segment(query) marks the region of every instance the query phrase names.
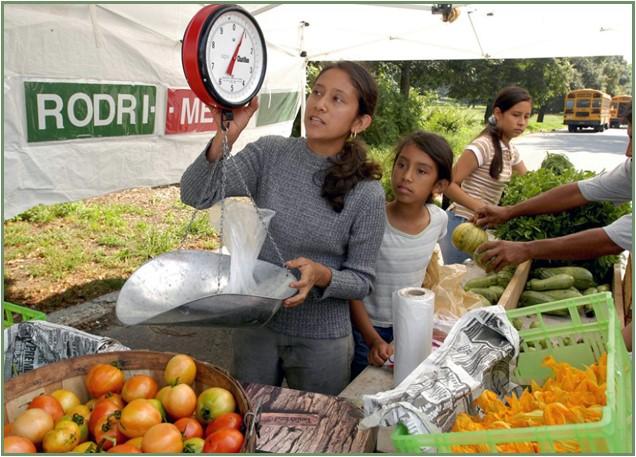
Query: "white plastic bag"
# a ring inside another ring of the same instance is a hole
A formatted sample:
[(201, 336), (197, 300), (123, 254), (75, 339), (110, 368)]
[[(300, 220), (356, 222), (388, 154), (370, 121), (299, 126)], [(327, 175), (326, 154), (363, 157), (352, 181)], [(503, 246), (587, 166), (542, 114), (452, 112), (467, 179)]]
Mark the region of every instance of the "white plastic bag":
[[(230, 279), (225, 293), (252, 295), (256, 293), (257, 289), (254, 273), (256, 263), (267, 233), (267, 228), (276, 211), (258, 208), (261, 218), (257, 214), (255, 205), (246, 197), (230, 197), (216, 204), (210, 211), (210, 221), (220, 235), (223, 230), (223, 242), (230, 255)], [(223, 227), (221, 227), (221, 208), (223, 204)]]

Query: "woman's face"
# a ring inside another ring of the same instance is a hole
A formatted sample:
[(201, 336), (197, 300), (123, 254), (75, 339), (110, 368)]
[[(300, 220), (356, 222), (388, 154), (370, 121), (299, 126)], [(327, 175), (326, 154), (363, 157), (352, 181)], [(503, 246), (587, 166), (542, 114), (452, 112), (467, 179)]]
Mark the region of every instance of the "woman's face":
[(497, 121), (497, 125), (505, 138), (510, 139), (517, 137), (523, 133), (527, 127), (532, 108), (530, 101), (524, 101), (516, 104), (503, 113), (497, 106), (494, 110), (494, 114)]
[(363, 130), (358, 113), (359, 106), (358, 99), (358, 93), (352, 84), (348, 74), (339, 68), (333, 68), (324, 72), (316, 81), (307, 101), (307, 105), (304, 119), (307, 139), (317, 141), (345, 141), (353, 131), (360, 134)]

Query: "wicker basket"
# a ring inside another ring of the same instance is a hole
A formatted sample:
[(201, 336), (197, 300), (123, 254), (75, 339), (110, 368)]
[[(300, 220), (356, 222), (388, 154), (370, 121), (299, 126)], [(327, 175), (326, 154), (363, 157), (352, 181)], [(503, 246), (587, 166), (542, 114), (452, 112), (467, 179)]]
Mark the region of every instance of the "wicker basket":
[[(27, 409), (29, 402), (35, 397), (44, 393), (50, 393), (57, 389), (66, 389), (75, 393), (83, 403), (90, 399), (84, 383), (84, 376), (93, 365), (100, 363), (110, 364), (114, 362), (123, 370), (126, 378), (136, 374), (144, 374), (153, 377), (161, 388), (165, 383), (163, 376), (165, 365), (176, 353), (144, 351), (123, 351), (83, 356), (59, 361), (20, 375), (4, 383), (5, 420), (12, 422), (20, 413)], [(231, 392), (236, 399), (238, 410), (246, 420), (245, 442), (240, 452), (251, 453), (255, 452), (256, 440), (254, 417), (249, 400), (242, 386), (224, 370), (206, 362), (196, 361), (197, 373), (193, 388), (197, 393), (209, 387), (221, 387)]]

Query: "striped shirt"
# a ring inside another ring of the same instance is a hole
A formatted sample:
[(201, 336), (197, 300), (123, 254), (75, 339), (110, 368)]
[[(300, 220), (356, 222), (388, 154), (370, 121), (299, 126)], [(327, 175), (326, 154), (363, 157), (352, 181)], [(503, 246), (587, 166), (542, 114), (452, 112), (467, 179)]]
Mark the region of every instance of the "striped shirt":
[[(491, 138), (487, 135), (482, 135), (465, 148), (474, 153), (478, 163), (478, 168), (463, 180), (461, 184), (461, 189), (469, 195), (482, 201), (487, 204), (498, 205), (505, 187), (511, 179), (512, 173), (512, 167), (520, 163), (521, 161), (518, 151), (515, 146), (511, 144), (509, 149), (503, 142), (500, 142), (503, 155), (503, 167), (498, 179), (493, 179), (490, 175), (489, 171), (495, 152), (494, 146)], [(449, 208), (457, 215), (469, 219), (473, 216), (473, 211), (457, 203), (453, 203)]]
[(448, 222), (448, 217), (445, 211), (433, 204), (426, 204), (431, 219), (428, 226), (418, 234), (412, 235), (393, 228), (387, 219), (376, 266), (376, 276), (373, 293), (364, 299), (365, 308), (373, 325), (377, 327), (392, 327), (392, 295), (394, 291), (407, 287), (421, 287), (436, 243), (445, 236)]

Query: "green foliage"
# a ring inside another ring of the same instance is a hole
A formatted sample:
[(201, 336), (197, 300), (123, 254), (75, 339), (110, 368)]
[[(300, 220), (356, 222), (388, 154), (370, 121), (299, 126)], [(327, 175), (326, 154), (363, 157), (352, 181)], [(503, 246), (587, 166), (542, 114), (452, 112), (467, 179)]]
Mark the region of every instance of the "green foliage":
[[(608, 202), (594, 202), (581, 207), (557, 214), (519, 217), (508, 221), (497, 228), (496, 235), (499, 239), (515, 241), (528, 241), (559, 237), (589, 229), (606, 226), (625, 214), (629, 213), (631, 209), (629, 204), (617, 206)], [(514, 176), (504, 192), (501, 201), (501, 206), (509, 206), (528, 199), (548, 190), (563, 184), (574, 182), (594, 176), (594, 172), (586, 171), (578, 171), (572, 168), (562, 170), (562, 174), (557, 174), (549, 168), (540, 168), (539, 170), (530, 172), (523, 176)], [(611, 273), (612, 266), (616, 261), (616, 256), (606, 256), (593, 260), (572, 262), (558, 261), (546, 261), (538, 260), (533, 263), (534, 267), (549, 266), (558, 266), (572, 264), (584, 267), (592, 272), (597, 283), (606, 281)]]
[(573, 169), (574, 167), (567, 157), (563, 154), (553, 153), (547, 153), (546, 157), (541, 164), (541, 168), (545, 168), (550, 170), (557, 175), (561, 175), (567, 170)]
[(411, 91), (407, 100), (401, 95), (397, 83), (385, 74), (381, 73), (376, 76), (379, 92), (378, 103), (375, 116), (370, 127), (364, 134), (364, 139), (371, 145), (392, 145), (398, 142), (399, 138), (420, 128), (426, 97), (418, 95), (415, 91)]

